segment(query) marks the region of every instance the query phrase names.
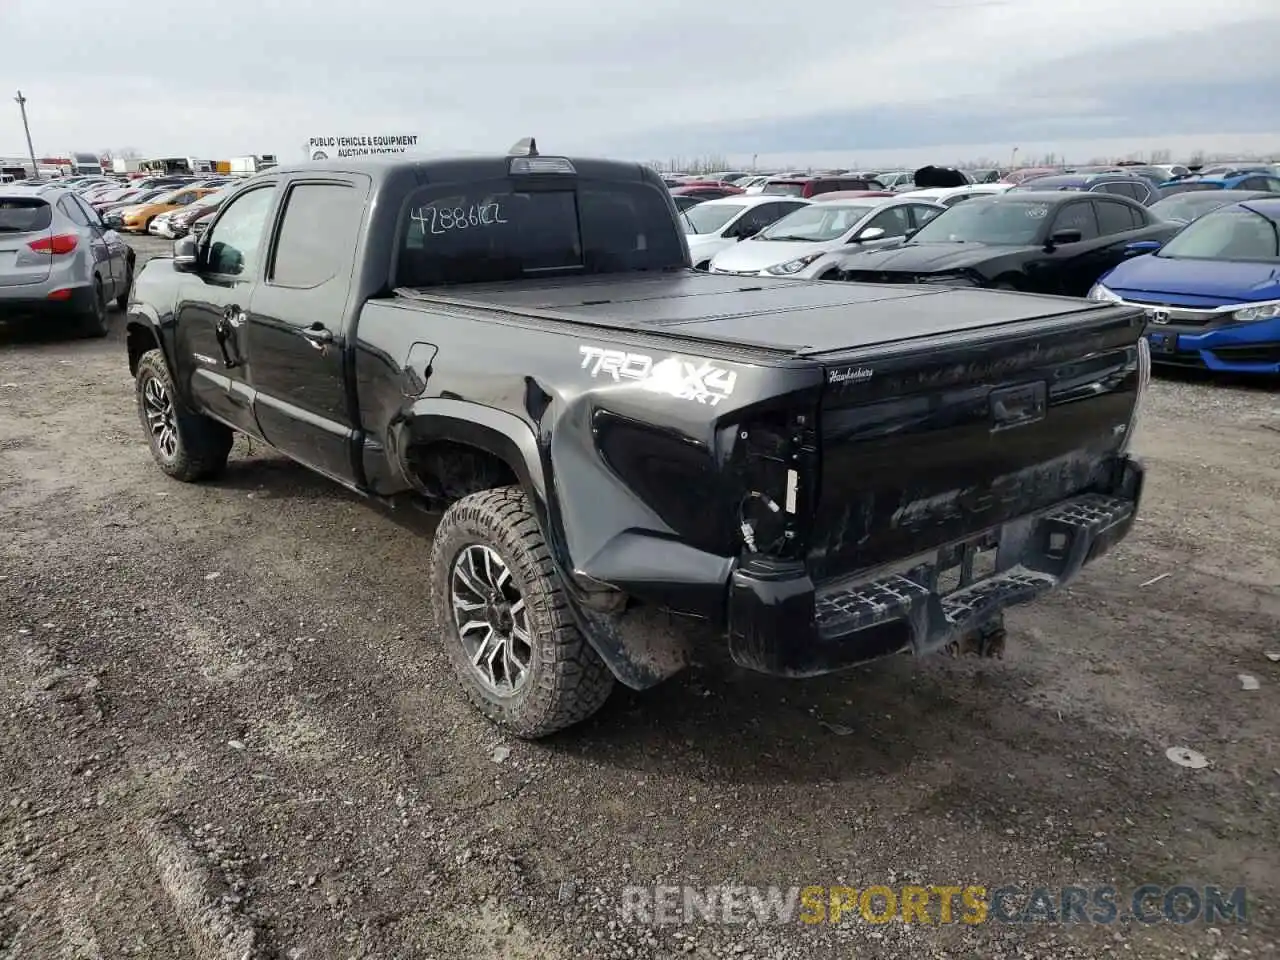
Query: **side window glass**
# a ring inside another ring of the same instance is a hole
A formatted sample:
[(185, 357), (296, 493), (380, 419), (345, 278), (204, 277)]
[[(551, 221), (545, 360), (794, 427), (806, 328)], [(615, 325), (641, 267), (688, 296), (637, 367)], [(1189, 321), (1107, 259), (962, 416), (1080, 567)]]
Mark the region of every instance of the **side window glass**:
[(75, 223), (82, 226), (88, 226), (90, 222), (79, 208), (71, 197), (67, 196), (59, 199), (57, 206), (61, 212)]
[(70, 198), (82, 212), (87, 219), (88, 224), (95, 227), (103, 227), (101, 220), (101, 216), (81, 198), (77, 197)]
[(360, 191), (348, 185), (302, 183), (294, 186), (288, 191), (284, 213), (275, 248), (274, 260), (267, 279), (272, 283), (284, 286), (307, 288), (316, 287), (336, 277), (341, 269), (349, 269), (364, 209), (363, 197)]
[(1093, 204), (1089, 202), (1075, 202), (1066, 205), (1060, 210), (1050, 233), (1062, 230), (1080, 230), (1082, 240), (1096, 239), (1099, 235), (1098, 222), (1093, 210)]
[[(909, 208), (913, 222), (912, 230), (918, 229), (942, 212), (931, 207), (920, 205), (914, 205)], [(964, 199), (965, 195), (961, 194), (956, 196), (955, 202)]]
[(259, 260), (264, 230), (275, 193), (273, 186), (253, 190), (238, 197), (226, 206), (206, 237), (207, 251), (204, 268), (211, 273), (230, 276), (251, 275), (255, 273)]
[(1273, 192), (1280, 192), (1280, 179), (1272, 178), (1265, 178), (1266, 185), (1263, 189)]
[(1095, 209), (1097, 216), (1100, 235), (1105, 236), (1131, 231), (1135, 227), (1131, 209), (1127, 204), (1100, 199), (1095, 204)]
[(911, 229), (906, 206), (898, 206), (884, 211), (877, 215), (870, 221), (865, 229), (880, 228), (885, 231), (884, 238), (905, 236)]

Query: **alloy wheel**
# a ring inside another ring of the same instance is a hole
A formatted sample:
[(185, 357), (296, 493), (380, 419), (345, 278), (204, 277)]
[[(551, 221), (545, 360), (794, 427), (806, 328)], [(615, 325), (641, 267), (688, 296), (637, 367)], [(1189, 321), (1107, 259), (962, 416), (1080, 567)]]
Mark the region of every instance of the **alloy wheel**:
[(493, 548), (480, 544), (474, 544), (462, 549), (453, 563), (450, 578), (450, 591), (454, 621), (467, 658), (479, 681), (490, 691), (501, 696), (511, 696), (524, 685), (530, 674), (533, 651), (526, 604), (508, 566)]
[(166, 461), (172, 461), (176, 457), (178, 449), (178, 439), (174, 406), (167, 387), (156, 376), (146, 378), (143, 389), (143, 409), (153, 446)]

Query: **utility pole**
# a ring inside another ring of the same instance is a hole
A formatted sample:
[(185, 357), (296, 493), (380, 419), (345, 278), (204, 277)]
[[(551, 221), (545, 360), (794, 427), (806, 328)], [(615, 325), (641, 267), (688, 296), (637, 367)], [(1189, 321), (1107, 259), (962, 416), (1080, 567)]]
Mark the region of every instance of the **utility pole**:
[(19, 105), (30, 158), (32, 165), (32, 173), (33, 179), (39, 180), (39, 166), (36, 160), (34, 149), (32, 143), (25, 107), (27, 100), (22, 94), (21, 90), (18, 90), (15, 100)]

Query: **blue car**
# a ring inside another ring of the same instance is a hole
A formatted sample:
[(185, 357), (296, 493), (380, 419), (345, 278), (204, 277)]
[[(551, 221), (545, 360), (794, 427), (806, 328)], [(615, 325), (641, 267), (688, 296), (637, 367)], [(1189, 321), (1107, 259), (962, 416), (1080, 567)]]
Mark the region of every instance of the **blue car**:
[(1246, 170), (1230, 170), (1210, 176), (1196, 176), (1167, 181), (1160, 184), (1161, 197), (1165, 197), (1184, 192), (1208, 190), (1248, 190), (1280, 193), (1280, 177), (1273, 174), (1268, 168), (1258, 168)]
[(1268, 374), (1280, 373), (1280, 198), (1243, 201), (1221, 207), (1192, 221), (1155, 253), (1129, 259), (1105, 274), (1089, 293), (1089, 299), (1144, 307), (1148, 320), (1147, 333), (1153, 362), (1206, 368), (1214, 371)]

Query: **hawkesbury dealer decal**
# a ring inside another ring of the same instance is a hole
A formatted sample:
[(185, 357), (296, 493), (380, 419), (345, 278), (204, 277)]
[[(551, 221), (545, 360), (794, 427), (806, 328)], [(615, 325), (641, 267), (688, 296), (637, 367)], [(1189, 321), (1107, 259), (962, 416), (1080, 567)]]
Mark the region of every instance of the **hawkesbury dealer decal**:
[(581, 369), (586, 370), (593, 379), (608, 379), (619, 383), (630, 381), (649, 391), (713, 406), (732, 395), (738, 373), (709, 360), (675, 355), (658, 358), (643, 354), (586, 345), (580, 345)]

